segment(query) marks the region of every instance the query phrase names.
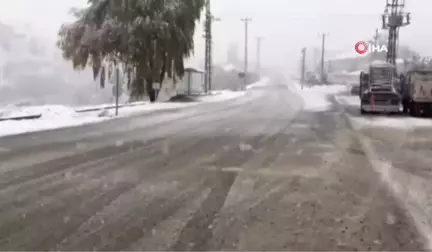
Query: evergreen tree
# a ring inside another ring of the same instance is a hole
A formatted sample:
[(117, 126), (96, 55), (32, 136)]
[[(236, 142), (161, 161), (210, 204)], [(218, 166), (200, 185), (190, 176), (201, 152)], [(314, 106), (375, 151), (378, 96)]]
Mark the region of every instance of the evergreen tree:
[(193, 51), (194, 47), (193, 37), (197, 19), (198, 21), (206, 0), (88, 0), (88, 7), (73, 10), (77, 20), (70, 24), (63, 25), (59, 32), (58, 46), (63, 52), (64, 58), (71, 61), (75, 69), (82, 69), (89, 65), (93, 68), (94, 78), (98, 78), (101, 72), (105, 72), (105, 66), (121, 66), (126, 74), (132, 97), (139, 98), (147, 94), (152, 103), (157, 99), (157, 91), (153, 87), (153, 83), (162, 83), (166, 76), (171, 77), (175, 75), (182, 78), (184, 74), (184, 58), (189, 57)]

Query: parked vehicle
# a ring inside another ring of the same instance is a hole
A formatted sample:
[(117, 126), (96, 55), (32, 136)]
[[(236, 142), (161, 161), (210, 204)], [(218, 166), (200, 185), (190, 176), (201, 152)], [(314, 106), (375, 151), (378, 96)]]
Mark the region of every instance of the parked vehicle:
[(432, 113), (432, 70), (412, 70), (407, 73), (406, 79), (403, 83), (402, 87), (403, 103), (403, 112), (408, 113), (412, 116), (431, 115)]
[(360, 109), (362, 114), (375, 112), (386, 113), (399, 113), (402, 102), (402, 98), (399, 91), (400, 89), (400, 81), (397, 75), (395, 66), (385, 62), (375, 62), (369, 65), (369, 73), (362, 72), (360, 75), (360, 95), (361, 104)]

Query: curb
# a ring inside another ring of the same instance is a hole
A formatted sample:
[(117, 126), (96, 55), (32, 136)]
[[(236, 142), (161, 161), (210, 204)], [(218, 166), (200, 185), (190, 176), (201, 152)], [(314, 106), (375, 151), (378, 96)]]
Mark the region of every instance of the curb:
[[(91, 112), (104, 110), (109, 109), (114, 109), (117, 107), (114, 105), (108, 105), (110, 106), (106, 106), (95, 108), (79, 109), (75, 109), (75, 112), (80, 113)], [(132, 107), (144, 105), (145, 104), (122, 104), (124, 105), (119, 105), (118, 108), (128, 107)]]
[(27, 120), (38, 119), (43, 115), (41, 114), (35, 114), (31, 115), (16, 117), (12, 117), (0, 118), (0, 122), (5, 121), (14, 121)]

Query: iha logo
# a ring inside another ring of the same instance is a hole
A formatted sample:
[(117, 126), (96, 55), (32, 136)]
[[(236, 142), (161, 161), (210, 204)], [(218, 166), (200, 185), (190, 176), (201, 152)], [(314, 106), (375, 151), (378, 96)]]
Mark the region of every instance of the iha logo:
[(364, 42), (366, 41), (360, 41), (356, 43), (354, 47), (355, 51), (359, 54), (362, 55), (366, 53), (375, 52), (388, 52), (387, 47), (384, 45), (380, 45)]

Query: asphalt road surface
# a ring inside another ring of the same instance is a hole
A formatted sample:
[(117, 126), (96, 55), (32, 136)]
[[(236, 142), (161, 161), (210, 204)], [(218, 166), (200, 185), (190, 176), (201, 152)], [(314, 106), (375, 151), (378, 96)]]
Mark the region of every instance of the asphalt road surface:
[(114, 120), (95, 125), (0, 138), (0, 250), (88, 250), (173, 250), (177, 251), (192, 250), (394, 250), (406, 251), (424, 250), (426, 242), (418, 232), (411, 218), (390, 193), (371, 167), (354, 131), (350, 127), (337, 107), (323, 112), (304, 111), (301, 99), (290, 91), (282, 81), (275, 80), (270, 87), (252, 89), (240, 99)]

